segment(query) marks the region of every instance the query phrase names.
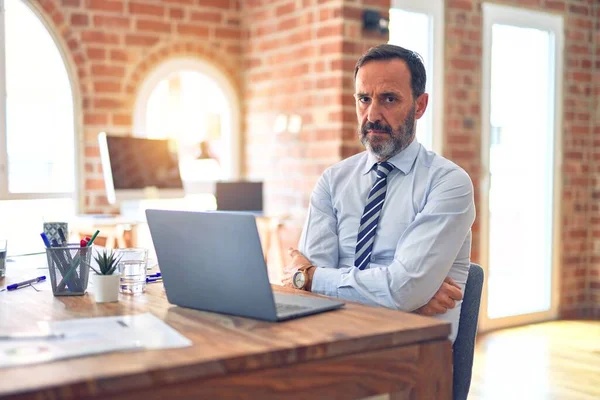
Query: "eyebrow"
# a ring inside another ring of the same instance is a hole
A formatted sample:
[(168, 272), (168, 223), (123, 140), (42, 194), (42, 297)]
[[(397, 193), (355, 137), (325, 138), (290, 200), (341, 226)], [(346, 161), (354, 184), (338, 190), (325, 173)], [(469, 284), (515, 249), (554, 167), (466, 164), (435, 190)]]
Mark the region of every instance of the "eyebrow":
[(384, 92), (379, 95), (381, 97), (386, 97), (390, 96), (395, 97), (403, 97), (400, 93), (394, 92)]
[[(384, 92), (377, 95), (380, 97), (386, 97), (391, 96), (396, 97), (403, 98), (402, 94), (401, 93), (393, 92)], [(368, 93), (360, 92), (353, 95), (356, 97), (371, 97)]]

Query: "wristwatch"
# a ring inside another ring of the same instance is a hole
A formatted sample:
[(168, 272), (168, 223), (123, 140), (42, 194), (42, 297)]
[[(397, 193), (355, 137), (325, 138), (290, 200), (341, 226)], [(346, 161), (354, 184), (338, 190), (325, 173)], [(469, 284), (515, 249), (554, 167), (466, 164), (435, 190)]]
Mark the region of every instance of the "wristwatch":
[(294, 287), (295, 288), (301, 290), (306, 290), (307, 285), (309, 281), (308, 269), (314, 266), (310, 265), (307, 265), (309, 266), (300, 267), (300, 269), (293, 274), (292, 279), (292, 283)]

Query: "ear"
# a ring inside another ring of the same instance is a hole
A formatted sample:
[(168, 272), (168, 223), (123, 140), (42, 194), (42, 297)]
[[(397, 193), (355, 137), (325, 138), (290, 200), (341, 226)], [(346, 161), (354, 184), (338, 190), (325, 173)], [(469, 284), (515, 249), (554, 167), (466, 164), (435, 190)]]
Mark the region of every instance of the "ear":
[(424, 113), (427, 107), (428, 103), (428, 93), (424, 93), (418, 97), (416, 101), (416, 105), (415, 116), (416, 119), (420, 119)]

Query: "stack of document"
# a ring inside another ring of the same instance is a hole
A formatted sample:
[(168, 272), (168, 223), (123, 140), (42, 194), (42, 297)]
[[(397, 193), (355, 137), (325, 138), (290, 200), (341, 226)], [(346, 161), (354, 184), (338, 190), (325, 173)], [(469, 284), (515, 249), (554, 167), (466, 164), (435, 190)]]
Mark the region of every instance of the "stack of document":
[(119, 351), (177, 348), (191, 346), (191, 341), (150, 313), (135, 315), (110, 317), (72, 319), (63, 321), (39, 322), (40, 332), (25, 335), (16, 333), (0, 336), (0, 368), (47, 362), (63, 359)]

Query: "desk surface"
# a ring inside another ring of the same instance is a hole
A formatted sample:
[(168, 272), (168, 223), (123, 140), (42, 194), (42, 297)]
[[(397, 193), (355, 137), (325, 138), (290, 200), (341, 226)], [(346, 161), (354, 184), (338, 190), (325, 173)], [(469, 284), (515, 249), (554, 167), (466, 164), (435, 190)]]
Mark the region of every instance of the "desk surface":
[[(134, 297), (121, 295), (118, 303), (96, 304), (92, 294), (76, 297), (53, 297), (51, 291), (36, 292), (30, 288), (0, 293), (0, 331), (23, 330), (34, 327), (38, 320), (59, 320), (75, 318), (133, 314), (151, 312), (194, 342), (193, 346), (181, 349), (116, 353), (0, 370), (0, 397), (18, 393), (29, 395), (44, 393), (52, 398), (82, 398), (94, 396), (109, 397), (127, 392), (148, 391), (161, 386), (221, 377), (267, 369), (283, 370), (288, 366), (368, 352), (373, 352), (406, 346), (431, 343), (439, 345), (431, 355), (440, 363), (428, 361), (431, 377), (436, 376), (434, 369), (450, 370), (449, 343), (446, 339), (451, 330), (449, 324), (431, 318), (350, 303), (343, 309), (280, 323), (272, 323), (181, 308), (168, 303), (162, 284), (152, 284), (145, 295)], [(15, 266), (9, 265), (8, 276), (0, 286), (22, 279)], [(441, 375), (447, 390), (448, 373), (442, 371)], [(410, 357), (419, 359), (419, 352), (415, 349)], [(344, 374), (353, 375), (346, 362)], [(275, 290), (286, 291), (290, 290), (276, 286)]]

